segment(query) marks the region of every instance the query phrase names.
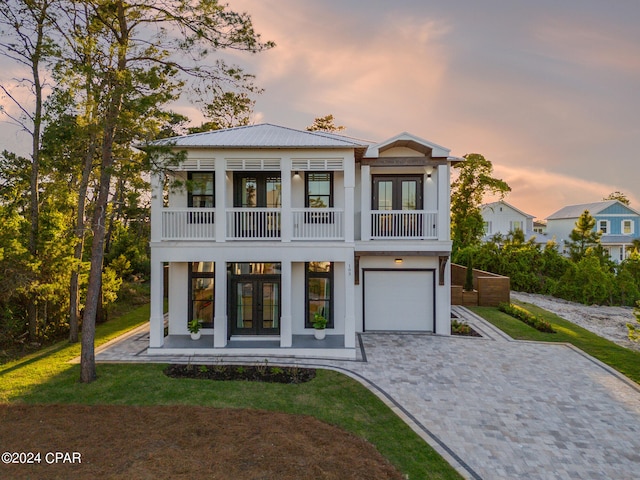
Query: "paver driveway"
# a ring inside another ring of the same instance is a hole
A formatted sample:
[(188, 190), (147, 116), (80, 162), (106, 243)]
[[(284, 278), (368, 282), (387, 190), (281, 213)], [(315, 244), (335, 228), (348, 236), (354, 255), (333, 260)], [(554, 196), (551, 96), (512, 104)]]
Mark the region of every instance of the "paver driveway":
[[(295, 363), (332, 367), (358, 378), (386, 401), (467, 478), (504, 479), (640, 479), (640, 388), (594, 359), (567, 345), (514, 341), (465, 310), (459, 309), (459, 313), (484, 334), (484, 338), (444, 337), (410, 334), (361, 334), (366, 362), (300, 360)], [(129, 346), (114, 346), (98, 354), (98, 361), (188, 361), (188, 358), (153, 358), (135, 354), (144, 349), (145, 335), (130, 336)]]

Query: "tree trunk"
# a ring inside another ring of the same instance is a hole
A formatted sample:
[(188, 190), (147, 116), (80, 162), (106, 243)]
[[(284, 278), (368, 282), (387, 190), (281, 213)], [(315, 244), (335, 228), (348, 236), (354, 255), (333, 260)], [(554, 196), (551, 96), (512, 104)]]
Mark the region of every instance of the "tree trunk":
[(76, 243), (74, 250), (74, 259), (78, 262), (78, 266), (74, 270), (71, 275), (70, 286), (70, 295), (69, 342), (74, 343), (78, 342), (79, 323), (78, 317), (79, 307), (79, 274), (84, 246), (85, 213), (86, 199), (89, 180), (93, 167), (93, 160), (96, 149), (96, 136), (93, 132), (90, 136), (89, 146), (84, 160), (84, 164), (78, 197), (78, 206), (75, 231)]

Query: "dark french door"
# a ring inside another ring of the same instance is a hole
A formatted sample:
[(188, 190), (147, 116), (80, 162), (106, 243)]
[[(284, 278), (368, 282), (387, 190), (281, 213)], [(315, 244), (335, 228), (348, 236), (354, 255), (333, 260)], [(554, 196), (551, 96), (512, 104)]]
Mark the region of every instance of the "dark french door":
[(372, 235), (379, 237), (388, 237), (405, 238), (421, 236), (423, 231), (423, 217), (420, 211), (423, 209), (423, 190), (422, 175), (378, 175), (373, 177), (372, 210), (377, 211), (372, 222)]
[(280, 324), (281, 282), (280, 275), (258, 274), (244, 274), (236, 275), (232, 274), (230, 278), (229, 312), (230, 326), (230, 335), (280, 335)]

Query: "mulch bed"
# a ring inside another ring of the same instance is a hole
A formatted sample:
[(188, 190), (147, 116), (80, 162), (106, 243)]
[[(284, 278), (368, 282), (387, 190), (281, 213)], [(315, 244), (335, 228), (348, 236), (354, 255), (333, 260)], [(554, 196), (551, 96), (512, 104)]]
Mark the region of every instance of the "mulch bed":
[(298, 366), (288, 367), (268, 366), (267, 364), (249, 365), (191, 365), (171, 364), (163, 371), (167, 376), (175, 378), (193, 378), (215, 380), (227, 380), (256, 381), (274, 383), (297, 384), (307, 382), (315, 378), (316, 373), (315, 369), (296, 367)]
[[(155, 480), (160, 478), (183, 479), (253, 479), (257, 480), (328, 479), (403, 479), (402, 475), (367, 441), (310, 417), (263, 411), (186, 406), (26, 405), (0, 405), (0, 451), (5, 452), (40, 452), (41, 462), (34, 464), (0, 464), (0, 478), (15, 479), (118, 479)], [(56, 463), (55, 452), (70, 453)], [(82, 463), (61, 463), (79, 457)]]

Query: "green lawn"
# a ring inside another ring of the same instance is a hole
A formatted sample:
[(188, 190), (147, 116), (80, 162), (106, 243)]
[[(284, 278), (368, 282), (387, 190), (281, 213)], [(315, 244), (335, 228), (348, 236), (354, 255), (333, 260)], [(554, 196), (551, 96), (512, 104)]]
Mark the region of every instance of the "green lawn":
[[(410, 478), (459, 479), (459, 474), (382, 402), (376, 396), (355, 380), (334, 371), (320, 370), (313, 381), (298, 385), (266, 384), (247, 382), (218, 382), (202, 380), (168, 378), (161, 372), (166, 365), (110, 364), (98, 365), (98, 380), (88, 385), (79, 383), (79, 366), (68, 364), (69, 360), (79, 355), (81, 347), (64, 342), (34, 355), (0, 367), (0, 403), (36, 403), (40, 404), (61, 403), (143, 405), (204, 405), (214, 407), (251, 408), (310, 415), (367, 439), (386, 457)], [(148, 318), (148, 307), (142, 307), (98, 327), (96, 345), (101, 344), (142, 323)]]
[(525, 308), (532, 313), (542, 317), (550, 323), (557, 333), (543, 333), (512, 317), (494, 307), (471, 307), (470, 309), (515, 339), (554, 342), (562, 342), (569, 343), (610, 366), (634, 381), (640, 384), (640, 352), (627, 349), (597, 335), (550, 312), (529, 303), (521, 302), (512, 302)]

